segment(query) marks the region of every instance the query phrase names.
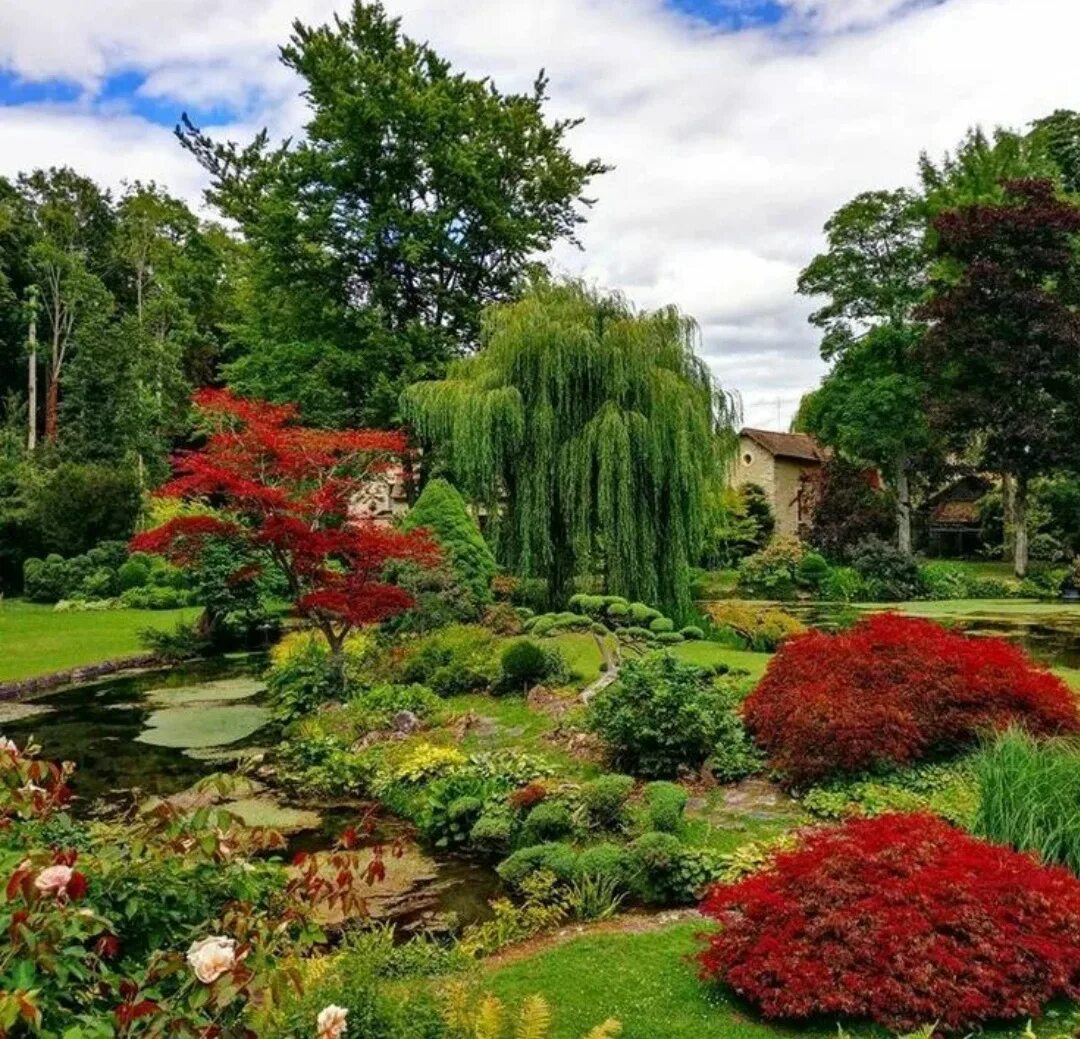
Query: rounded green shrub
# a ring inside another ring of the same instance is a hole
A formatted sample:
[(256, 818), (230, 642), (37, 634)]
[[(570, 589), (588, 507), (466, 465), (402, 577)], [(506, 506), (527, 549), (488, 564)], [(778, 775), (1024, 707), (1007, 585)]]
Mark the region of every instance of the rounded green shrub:
[(669, 618), (661, 616), (653, 619), (649, 625), (650, 630), (657, 634), (673, 632), (675, 628), (674, 622)]
[(685, 641), (698, 641), (705, 639), (705, 633), (703, 629), (697, 626), (689, 625), (681, 629), (680, 633)]
[(672, 631), (666, 631), (655, 634), (655, 640), (662, 645), (673, 645), (683, 643), (684, 637), (681, 633)]
[(632, 777), (620, 774), (606, 774), (584, 784), (581, 789), (580, 797), (585, 809), (589, 825), (601, 829), (609, 829), (617, 827), (623, 820), (625, 807), (634, 787), (634, 781)]
[(683, 816), (689, 797), (685, 789), (678, 784), (666, 781), (657, 781), (649, 784), (644, 788), (644, 798), (651, 827), (655, 831), (672, 834), (677, 833), (683, 825)]
[(574, 878), (576, 872), (577, 854), (569, 844), (550, 842), (520, 848), (496, 867), (499, 876), (509, 887), (518, 888), (533, 874), (542, 870), (550, 871), (559, 881), (568, 882)]
[(569, 807), (560, 801), (544, 801), (534, 807), (525, 820), (525, 839), (532, 843), (540, 843), (554, 841), (570, 834), (573, 828), (573, 821)]
[(524, 690), (544, 680), (549, 673), (550, 663), (548, 655), (540, 645), (530, 639), (520, 639), (510, 644), (503, 650), (500, 660), (501, 679), (500, 684), (507, 689)]
[(636, 872), (636, 863), (634, 857), (627, 847), (611, 843), (604, 843), (589, 847), (580, 852), (575, 863), (575, 876), (610, 881), (617, 889), (626, 890), (630, 886)]
[(476, 821), (470, 832), (470, 841), (477, 849), (490, 853), (499, 853), (505, 851), (510, 845), (513, 834), (513, 820), (507, 811), (491, 809), (482, 813)]
[(796, 569), (796, 580), (801, 586), (811, 589), (817, 589), (828, 576), (830, 569), (828, 562), (819, 552), (808, 551), (799, 562)]
[(631, 607), (623, 601), (617, 601), (609, 604), (606, 608), (605, 613), (611, 620), (617, 623), (624, 623), (629, 617)]
[(655, 619), (661, 616), (660, 611), (645, 604), (638, 602), (634, 602), (629, 605), (628, 610), (628, 619), (633, 625), (645, 626), (649, 624)]
[(148, 557), (140, 553), (132, 556), (117, 571), (118, 584), (121, 592), (133, 588), (141, 588), (147, 584), (151, 573), (151, 567)]

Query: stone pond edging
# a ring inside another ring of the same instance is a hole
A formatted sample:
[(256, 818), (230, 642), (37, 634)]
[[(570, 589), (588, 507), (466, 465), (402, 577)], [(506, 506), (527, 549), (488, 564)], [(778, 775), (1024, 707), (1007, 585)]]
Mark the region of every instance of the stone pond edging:
[(115, 659), (49, 673), (19, 680), (0, 682), (0, 701), (20, 700), (71, 685), (80, 684), (128, 670), (161, 667), (167, 663), (163, 658), (155, 654), (147, 653)]

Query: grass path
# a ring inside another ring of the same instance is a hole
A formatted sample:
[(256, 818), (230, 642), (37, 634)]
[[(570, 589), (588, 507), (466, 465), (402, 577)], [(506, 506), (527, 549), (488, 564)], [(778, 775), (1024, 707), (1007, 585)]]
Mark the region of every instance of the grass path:
[(18, 680), (120, 657), (135, 655), (142, 651), (137, 632), (146, 628), (172, 629), (180, 619), (191, 619), (198, 613), (197, 609), (165, 611), (121, 610), (93, 612), (56, 612), (49, 606), (9, 600), (0, 602), (0, 681)]

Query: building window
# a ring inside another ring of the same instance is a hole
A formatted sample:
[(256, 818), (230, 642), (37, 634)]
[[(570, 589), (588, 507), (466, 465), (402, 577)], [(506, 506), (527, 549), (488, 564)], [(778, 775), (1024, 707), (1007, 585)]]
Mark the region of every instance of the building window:
[(749, 453), (744, 454), (743, 459), (744, 464), (748, 466), (752, 464), (753, 460), (752, 454), (748, 452)]

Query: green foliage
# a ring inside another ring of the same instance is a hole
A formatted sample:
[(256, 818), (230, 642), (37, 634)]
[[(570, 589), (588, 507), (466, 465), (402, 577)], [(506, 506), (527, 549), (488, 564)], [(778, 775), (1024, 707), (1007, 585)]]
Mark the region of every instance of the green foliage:
[[(639, 315), (618, 297), (603, 297), (578, 283), (534, 282), (519, 302), (494, 308), (487, 318), (482, 352), (452, 365), (447, 381), (417, 383), (406, 393), (402, 404), (422, 435), (439, 446), (460, 485), (497, 515), (500, 554), (516, 573), (546, 578), (551, 599), (560, 602), (573, 578), (602, 559), (606, 583), (611, 593), (657, 601), (680, 617), (690, 611), (690, 564), (696, 560), (704, 533), (704, 491), (718, 473), (718, 443), (732, 447), (733, 408), (718, 394), (705, 364), (695, 354), (693, 324), (673, 309)], [(729, 433), (718, 440), (717, 428)]]
[[(113, 598), (121, 589), (121, 571), (126, 565), (127, 550), (122, 542), (104, 542), (85, 553), (65, 560), (57, 554), (51, 554), (44, 559), (30, 558), (23, 563), (24, 595), (29, 601), (46, 603), (64, 600), (100, 600)], [(168, 601), (130, 601), (123, 604), (146, 609), (171, 609), (187, 604), (190, 600), (182, 585), (178, 588), (167, 589), (174, 593)], [(178, 574), (175, 568), (169, 567), (171, 573)]]
[(741, 702), (747, 691), (745, 687), (728, 681), (720, 680), (717, 685), (721, 698), (716, 707), (714, 749), (708, 763), (710, 771), (720, 782), (733, 782), (763, 770), (767, 758), (756, 746), (746, 731), (740, 711)]
[(610, 884), (615, 891), (627, 892), (632, 885), (636, 869), (634, 859), (626, 846), (612, 843), (602, 843), (587, 847), (580, 852), (575, 863), (576, 879), (580, 880), (588, 878), (604, 881)]
[(794, 537), (785, 536), (775, 538), (762, 550), (744, 559), (739, 568), (739, 590), (749, 597), (768, 599), (793, 599), (797, 586), (798, 568), (805, 552), (804, 546)]
[(1009, 730), (981, 751), (974, 760), (974, 772), (978, 788), (978, 809), (972, 829), (993, 842), (1011, 845), (1019, 850), (1035, 852), (1045, 862), (1063, 865), (1080, 875), (1080, 742), (1063, 740), (1037, 741), (1020, 730)]
[(522, 692), (548, 679), (565, 673), (566, 668), (557, 650), (546, 648), (529, 639), (520, 639), (509, 644), (502, 652), (500, 659), (500, 673), (499, 686), (505, 690)]
[(864, 591), (871, 601), (901, 601), (918, 598), (922, 590), (919, 568), (914, 559), (894, 546), (875, 538), (867, 538), (854, 548), (852, 555), (852, 565), (862, 578)]
[(42, 546), (50, 552), (71, 556), (86, 552), (102, 541), (126, 541), (133, 534), (142, 505), (142, 491), (136, 471), (121, 466), (65, 462), (48, 472), (33, 487), (29, 504), (30, 522), (37, 528)]
[(452, 566), (461, 576), (464, 582), (481, 601), (490, 598), (490, 584), (497, 571), (496, 561), (477, 524), (458, 491), (447, 481), (437, 478), (429, 481), (401, 523), (403, 529), (428, 528), (447, 556)]
[(558, 843), (546, 843), (522, 848), (514, 852), (496, 868), (501, 879), (511, 888), (521, 889), (529, 877), (539, 872), (548, 872), (561, 882), (569, 882), (575, 877), (577, 856), (573, 849), (568, 844)]
[(852, 567), (832, 567), (819, 588), (819, 596), (822, 600), (831, 602), (850, 603), (869, 599), (864, 580), (857, 570)]
[(418, 683), (428, 686), (441, 696), (449, 696), (488, 688), (497, 680), (498, 670), (495, 635), (485, 628), (477, 626), (455, 625), (409, 643), (404, 661), (397, 668), (395, 677), (406, 683)]
[(651, 631), (657, 634), (664, 633), (669, 633), (674, 631), (674, 623), (670, 618), (662, 617), (657, 617), (650, 622), (649, 627)]
[(705, 632), (701, 627), (694, 625), (689, 625), (681, 629), (679, 633), (684, 640), (695, 641), (699, 641), (705, 639)]
[(685, 789), (677, 784), (665, 781), (656, 781), (645, 785), (644, 796), (650, 826), (652, 830), (670, 834), (677, 834), (683, 827), (683, 816), (689, 797)]
[(806, 553), (799, 562), (796, 572), (796, 577), (800, 586), (816, 592), (829, 575), (830, 568), (826, 559), (819, 553), (811, 551)]
[(634, 787), (633, 777), (617, 774), (604, 774), (582, 785), (580, 792), (580, 800), (585, 810), (588, 826), (598, 829), (618, 829), (625, 820), (625, 809)]
[(334, 666), (329, 654), (324, 647), (313, 641), (289, 655), (287, 659), (274, 665), (266, 675), (270, 703), (277, 718), (287, 721), (311, 713), (325, 703), (344, 698), (346, 694), (345, 677), (342, 669)]
[(604, 739), (615, 763), (635, 774), (650, 777), (672, 776), (682, 768), (697, 769), (714, 752), (727, 706), (727, 698), (699, 668), (681, 663), (667, 653), (652, 653), (638, 660), (627, 660), (616, 683), (599, 691), (589, 704), (588, 717), (589, 726)]
[(566, 137), (578, 121), (547, 118), (547, 80), (540, 74), (530, 92), (502, 94), (488, 78), (474, 78), (456, 71), (428, 45), (408, 38), (381, 4), (356, 2), (329, 26), (296, 25), (280, 59), (295, 73), (309, 112), (304, 131), (291, 145), (271, 146), (264, 131), (245, 147), (215, 142), (185, 120), (180, 139), (210, 174), (212, 203), (238, 224), (252, 248), (236, 333), (245, 348), (227, 370), (230, 384), (250, 396), (298, 403), (313, 425), (373, 425), (396, 421), (398, 391), (409, 381), (441, 374), (447, 361), (477, 343), (484, 305), (511, 297), (539, 254), (573, 237), (586, 209), (585, 186), (606, 168), (596, 159), (578, 164), (567, 149)]
[(562, 801), (543, 801), (532, 808), (525, 820), (524, 838), (528, 843), (539, 844), (558, 840), (570, 834), (573, 829), (573, 821), (569, 807)]
[(720, 569), (737, 566), (741, 559), (762, 549), (772, 537), (775, 529), (775, 517), (767, 494), (760, 485), (749, 483), (736, 488), (714, 486), (707, 497), (707, 531), (700, 565), (708, 569)]
[(968, 573), (963, 567), (947, 562), (930, 562), (919, 567), (919, 581), (923, 595), (930, 600), (941, 600), (962, 599), (974, 597), (968, 579)]

